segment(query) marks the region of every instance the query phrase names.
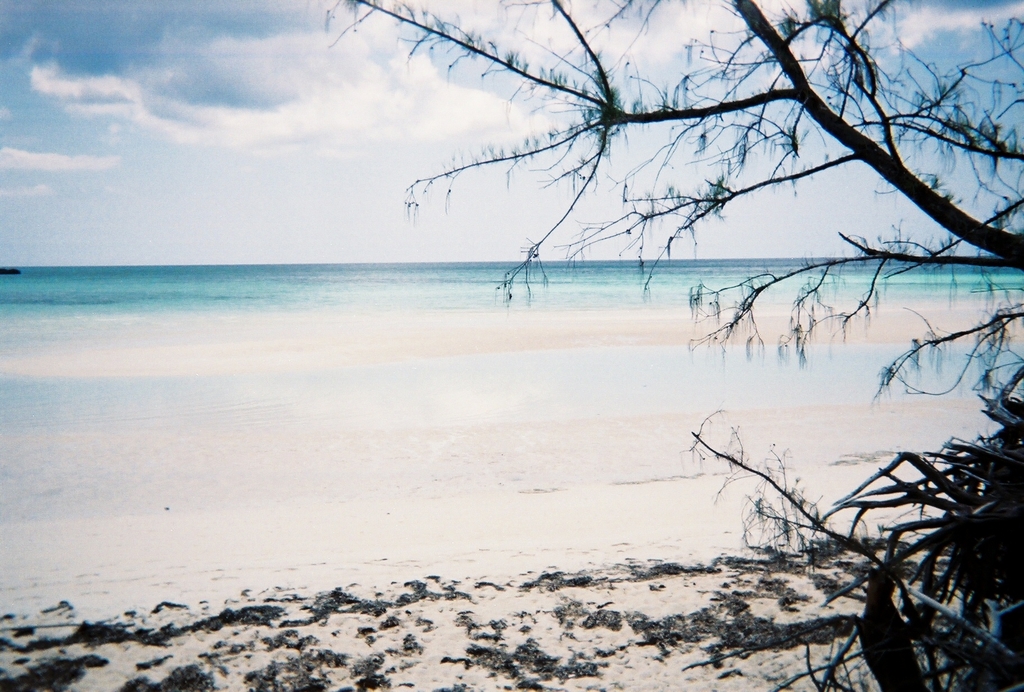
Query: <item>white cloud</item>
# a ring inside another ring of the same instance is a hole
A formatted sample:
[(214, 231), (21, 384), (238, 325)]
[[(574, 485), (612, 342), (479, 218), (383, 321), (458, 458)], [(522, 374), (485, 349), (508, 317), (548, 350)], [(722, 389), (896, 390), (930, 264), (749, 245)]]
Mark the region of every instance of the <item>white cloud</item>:
[[(329, 34), (299, 30), (263, 37), (168, 32), (147, 46), (147, 60), (100, 75), (62, 69), (57, 62), (32, 68), (31, 81), (33, 89), (57, 100), (73, 113), (111, 119), (112, 125), (133, 124), (180, 142), (263, 150), (307, 144), (335, 153), (377, 141), (472, 139), (479, 141), (506, 141), (548, 129), (549, 118), (527, 109), (537, 104), (511, 104), (494, 90), (508, 88), (509, 81), (482, 85), (472, 82), (482, 65), (465, 63), (449, 76), (442, 50), (431, 60), (425, 51), (408, 60), (396, 40), (400, 30), (382, 16), (364, 23), (331, 48), (327, 46), (352, 17), (340, 11)], [(724, 44), (737, 37), (724, 36), (742, 26), (725, 2), (663, 3), (648, 23), (638, 14), (607, 28), (609, 6), (578, 1), (571, 10), (605, 60), (617, 68), (616, 78), (627, 95), (641, 88), (632, 77), (637, 70), (661, 87), (675, 85), (687, 68), (688, 44), (693, 38), (706, 40), (713, 30)], [(567, 25), (547, 5), (482, 3), (477, 0), (447, 0), (432, 4), (470, 30), (497, 38), (499, 45), (520, 48), (529, 64), (561, 67), (555, 55), (579, 48)], [(995, 21), (1024, 14), (1024, 1), (989, 9), (944, 9), (931, 5), (912, 5), (901, 26), (900, 40), (911, 47), (940, 31), (975, 30), (983, 17)], [(766, 10), (774, 16), (801, 0), (762, 0)], [(569, 71), (571, 77), (585, 81), (586, 75)]]
[(34, 186), (27, 186), (8, 188), (0, 188), (0, 198), (17, 197), (31, 197), (46, 196), (53, 193), (52, 189), (48, 186), (43, 184), (39, 184)]
[(168, 46), (168, 53), (177, 57), (157, 67), (118, 76), (79, 76), (67, 74), (55, 65), (33, 67), (31, 78), (33, 90), (60, 100), (70, 111), (85, 115), (111, 117), (161, 133), (178, 142), (264, 150), (306, 143), (340, 150), (371, 141), (411, 139), (425, 142), (475, 134), (489, 140), (521, 137), (548, 127), (541, 117), (527, 114), (493, 93), (450, 83), (424, 55), (378, 63), (371, 58), (372, 48), (359, 37), (328, 50), (324, 35), (295, 34), (261, 39), (217, 39), (182, 61), (180, 47)]
[(5, 107), (0, 107), (0, 120), (10, 120), (12, 117), (12, 113), (9, 108)]
[(54, 66), (42, 68), (37, 66), (32, 69), (31, 82), (34, 89), (51, 96), (70, 101), (84, 101), (117, 104), (131, 103), (139, 98), (139, 88), (128, 80), (113, 76), (88, 77), (76, 79), (63, 79), (58, 76), (58, 69)]
[[(516, 87), (508, 80), (478, 85), (476, 78), (486, 65), (466, 61), (450, 74), (443, 50), (432, 56), (425, 49), (409, 59), (408, 46), (397, 43), (400, 30), (383, 16), (362, 24), (331, 48), (327, 46), (352, 17), (339, 14), (330, 33), (295, 32), (259, 38), (222, 36), (195, 42), (195, 36), (168, 36), (150, 50), (155, 60), (116, 73), (93, 75), (62, 69), (57, 62), (33, 67), (30, 80), (34, 91), (54, 98), (74, 114), (107, 119), (161, 133), (172, 141), (264, 151), (306, 144), (328, 154), (340, 154), (376, 141), (472, 141), (500, 144), (547, 131), (560, 115), (542, 110), (560, 103), (511, 103), (504, 96)], [(622, 55), (674, 83), (688, 39), (706, 35), (710, 27), (736, 23), (735, 17), (716, 3), (672, 3), (659, 10), (656, 21), (644, 28), (638, 16), (611, 30), (601, 29), (607, 17), (585, 2), (573, 10), (582, 26), (591, 27), (596, 48), (615, 61)], [(547, 7), (506, 7), (474, 0), (447, 0), (443, 8), (446, 17), (458, 17), (461, 25), (496, 38), (501, 46), (520, 48), (530, 64), (561, 67), (553, 54), (579, 48), (567, 25)]]
[(107, 170), (116, 166), (120, 163), (120, 156), (98, 156), (80, 155), (72, 156), (55, 153), (46, 153), (30, 152), (3, 146), (0, 150), (0, 169), (32, 170), (56, 172), (89, 170), (94, 171)]
[(930, 5), (918, 5), (899, 24), (899, 40), (910, 49), (921, 45), (934, 37), (937, 33), (974, 31), (978, 30), (983, 22), (1001, 24), (1011, 19), (1024, 16), (1024, 1), (992, 7), (968, 7), (960, 8), (938, 7)]

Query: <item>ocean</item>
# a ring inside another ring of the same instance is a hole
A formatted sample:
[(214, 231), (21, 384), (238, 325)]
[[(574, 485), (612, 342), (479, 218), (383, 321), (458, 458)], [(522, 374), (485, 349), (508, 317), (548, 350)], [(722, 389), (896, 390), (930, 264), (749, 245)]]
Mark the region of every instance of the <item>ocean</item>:
[[(0, 315), (6, 321), (17, 316), (35, 320), (66, 316), (152, 315), (178, 311), (199, 313), (293, 310), (341, 310), (370, 313), (389, 310), (487, 310), (554, 309), (595, 310), (634, 307), (689, 306), (690, 290), (701, 283), (713, 288), (729, 286), (763, 273), (782, 274), (807, 263), (798, 259), (765, 259), (757, 260), (675, 260), (643, 265), (628, 261), (593, 261), (545, 263), (532, 269), (529, 282), (517, 281), (512, 301), (505, 301), (499, 285), (514, 263), (142, 266), (94, 267), (30, 267), (0, 283)], [(938, 268), (894, 275), (883, 284), (882, 293), (896, 301), (940, 299), (977, 293), (1012, 282), (1012, 275), (1001, 271)], [(874, 267), (848, 267), (827, 284), (846, 297), (859, 295), (871, 281)], [(790, 286), (800, 286), (805, 281), (796, 278)]]
[[(798, 260), (666, 261), (653, 271), (628, 262), (550, 263), (516, 284), (509, 302), (498, 287), (511, 264), (477, 264), (26, 268), (21, 276), (0, 276), (0, 523), (155, 513), (169, 507), (198, 509), (315, 497), (328, 486), (335, 501), (392, 494), (435, 496), (493, 487), (524, 489), (572, 484), (581, 472), (591, 481), (625, 482), (680, 473), (690, 431), (671, 428), (680, 417), (696, 421), (715, 412), (770, 411), (849, 405), (871, 406), (878, 393), (878, 373), (922, 328), (904, 305), (941, 317), (975, 312), (1000, 276), (961, 271), (952, 283), (948, 271), (906, 273), (887, 282), (874, 322), (817, 340), (806, 363), (776, 348), (770, 329), (785, 324), (795, 288), (767, 298), (764, 347), (693, 345), (715, 326), (714, 321), (695, 322), (689, 305), (693, 286), (729, 286), (764, 271), (781, 273), (800, 264)], [(856, 300), (872, 278), (867, 270), (848, 270), (824, 293), (839, 302)], [(919, 386), (942, 388), (956, 368), (956, 350), (944, 368), (925, 368)], [(962, 386), (949, 397), (970, 398), (970, 387)], [(883, 400), (909, 396), (897, 386)]]

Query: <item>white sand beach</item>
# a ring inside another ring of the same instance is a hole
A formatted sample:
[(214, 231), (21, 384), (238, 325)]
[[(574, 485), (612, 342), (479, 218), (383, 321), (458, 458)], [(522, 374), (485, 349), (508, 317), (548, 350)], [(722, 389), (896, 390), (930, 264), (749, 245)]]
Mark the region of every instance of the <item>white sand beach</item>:
[[(0, 608), (6, 614), (0, 665), (12, 679), (29, 674), (58, 647), (65, 658), (99, 655), (109, 664), (81, 665), (74, 689), (116, 689), (140, 674), (158, 682), (175, 669), (209, 676), (218, 689), (300, 689), (301, 675), (282, 687), (256, 686), (254, 675), (282, 675), (317, 650), (313, 689), (368, 688), (374, 674), (415, 689), (508, 689), (522, 682), (560, 689), (663, 689), (699, 683), (708, 689), (758, 689), (798, 672), (802, 650), (746, 660), (739, 667), (682, 669), (714, 651), (715, 633), (646, 645), (644, 622), (716, 608), (724, 623), (744, 611), (780, 623), (850, 611), (849, 601), (820, 610), (824, 585), (797, 567), (779, 577), (765, 564), (724, 565), (722, 556), (756, 557), (744, 546), (742, 516), (751, 481), (726, 484), (730, 469), (693, 458), (691, 433), (704, 425), (711, 439), (726, 446), (735, 431), (752, 460), (784, 455), (793, 478), (826, 506), (901, 449), (935, 449), (951, 436), (974, 437), (986, 424), (970, 392), (943, 397), (874, 396), (878, 371), (919, 326), (896, 311), (813, 351), (808, 366), (778, 363), (773, 348), (748, 359), (741, 349), (689, 348), (702, 327), (680, 310), (393, 314), (385, 321), (341, 314), (328, 321), (286, 314), (103, 325), (75, 345), (55, 338), (30, 352), (9, 348), (0, 361), (4, 374), (50, 382), (73, 381), (99, 399), (86, 421), (54, 431), (27, 413), (20, 432), (4, 434), (4, 448), (22, 460), (21, 475), (4, 489), (5, 520), (0, 525)], [(175, 623), (186, 630), (160, 643), (74, 640), (74, 627), (28, 630), (39, 626), (104, 622), (131, 633)], [(344, 606), (300, 626), (281, 623), (310, 618), (305, 608), (335, 588), (392, 604), (380, 612)], [(288, 611), (226, 625), (194, 624), (223, 610), (269, 605)], [(524, 587), (543, 573), (586, 575), (587, 586)], [(513, 652), (533, 646), (574, 669), (515, 659)], [(663, 579), (636, 575), (656, 564), (717, 567), (707, 572), (667, 571)], [(156, 391), (119, 410), (119, 387), (140, 383)], [(575, 625), (611, 603), (620, 627)], [(425, 583), (433, 595), (399, 606), (406, 582)], [(721, 600), (734, 591), (747, 594), (731, 616)], [(793, 587), (798, 608), (780, 607), (780, 589)], [(47, 632), (64, 644), (28, 646)], [(502, 664), (484, 645), (512, 656)], [(152, 612), (164, 600), (183, 606)]]

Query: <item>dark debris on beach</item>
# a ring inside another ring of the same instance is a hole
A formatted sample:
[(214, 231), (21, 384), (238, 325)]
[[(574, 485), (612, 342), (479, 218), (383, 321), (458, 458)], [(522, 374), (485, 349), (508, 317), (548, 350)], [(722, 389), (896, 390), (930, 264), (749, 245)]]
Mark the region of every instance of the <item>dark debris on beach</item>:
[[(602, 689), (619, 686), (640, 667), (653, 682), (629, 689), (656, 689), (663, 684), (682, 684), (686, 670), (701, 661), (718, 663), (737, 651), (765, 652), (764, 669), (783, 664), (769, 654), (812, 646), (826, 647), (849, 634), (852, 620), (846, 613), (820, 611), (817, 603), (851, 571), (841, 556), (831, 556), (812, 569), (806, 562), (778, 555), (759, 558), (722, 558), (707, 565), (688, 566), (669, 562), (635, 563), (601, 571), (572, 573), (546, 572), (507, 586), (477, 580), (471, 588), (433, 578), (406, 582), (398, 593), (361, 595), (352, 586), (310, 595), (272, 593), (227, 606), (215, 614), (195, 613), (182, 604), (165, 601), (141, 616), (134, 611), (106, 622), (75, 622), (71, 604), (63, 604), (34, 620), (10, 618), (0, 631), (0, 691), (115, 689), (124, 692), (204, 691), (225, 688), (269, 692), (330, 692), (405, 688), (460, 692), (489, 689)], [(742, 689), (756, 673), (748, 660), (723, 672), (709, 667), (719, 689)], [(693, 603), (698, 593), (701, 606), (676, 613), (672, 599)], [(788, 657), (799, 667), (800, 655)]]

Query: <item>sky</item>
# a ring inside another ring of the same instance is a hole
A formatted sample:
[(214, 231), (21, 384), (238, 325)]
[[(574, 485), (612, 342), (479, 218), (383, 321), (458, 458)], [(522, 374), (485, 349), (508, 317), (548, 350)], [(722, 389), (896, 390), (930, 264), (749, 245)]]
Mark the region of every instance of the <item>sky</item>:
[[(572, 194), (566, 186), (547, 186), (544, 171), (524, 169), (509, 179), (504, 169), (479, 170), (458, 180), (450, 196), (438, 189), (410, 216), (405, 205), (409, 183), (439, 171), (454, 156), (512, 142), (547, 129), (560, 113), (509, 98), (513, 88), (506, 79), (480, 78), (481, 67), (462, 64), (450, 71), (445, 57), (422, 50), (411, 56), (394, 25), (373, 20), (341, 35), (351, 16), (342, 4), (326, 22), (332, 4), (311, 0), (0, 0), (0, 265), (61, 265), (461, 261), (513, 261), (560, 216)], [(827, 176), (793, 192), (777, 193), (732, 210), (718, 226), (703, 230), (692, 253), (698, 257), (809, 256), (838, 251), (837, 231), (871, 236), (904, 222), (905, 210), (870, 177), (854, 173)], [(957, 54), (981, 41), (980, 23), (1024, 16), (1021, 0), (918, 0), (910, 3), (897, 28), (901, 42), (918, 50)], [(641, 42), (618, 45), (611, 35), (605, 48), (657, 72), (677, 69), (684, 59), (684, 37), (730, 21), (716, 1), (667, 2)], [(542, 22), (511, 32), (486, 0), (443, 0), (431, 6), (512, 41), (532, 36), (527, 52), (558, 43), (557, 31)], [(608, 180), (589, 198), (568, 226), (613, 217), (621, 208)], [(595, 258), (632, 257), (611, 242), (592, 252)], [(841, 192), (849, 212), (836, 219), (835, 196)], [(590, 3), (576, 2), (573, 11), (583, 18), (595, 10)], [(620, 145), (619, 162), (630, 164), (629, 142)], [(640, 144), (660, 133), (643, 132), (629, 141)]]

